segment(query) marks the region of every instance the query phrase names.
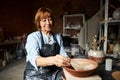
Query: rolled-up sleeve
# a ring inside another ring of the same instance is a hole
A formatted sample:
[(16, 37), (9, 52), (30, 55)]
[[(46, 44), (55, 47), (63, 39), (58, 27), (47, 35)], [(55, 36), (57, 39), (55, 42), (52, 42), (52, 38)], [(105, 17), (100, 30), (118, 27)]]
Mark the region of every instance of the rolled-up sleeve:
[(36, 58), (39, 57), (39, 45), (35, 36), (33, 35), (28, 35), (27, 40), (25, 47), (27, 52), (27, 56), (26, 59), (27, 57), (26, 62), (28, 61), (34, 66), (37, 71), (38, 69), (36, 63)]

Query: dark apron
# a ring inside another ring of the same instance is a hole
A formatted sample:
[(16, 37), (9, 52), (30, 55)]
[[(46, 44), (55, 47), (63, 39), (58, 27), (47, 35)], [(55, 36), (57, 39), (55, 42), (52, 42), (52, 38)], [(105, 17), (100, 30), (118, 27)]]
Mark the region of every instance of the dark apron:
[[(54, 65), (53, 66), (41, 67), (39, 65), (38, 70), (38, 71), (34, 68), (32, 64), (28, 61), (26, 64), (26, 67), (24, 73), (24, 80), (62, 80), (62, 71), (63, 73), (62, 68), (58, 67)], [(40, 51), (40, 56), (45, 57), (51, 56), (55, 56), (55, 55), (59, 54), (60, 48), (60, 47), (54, 34), (52, 34), (54, 39), (56, 43), (51, 44), (53, 45), (47, 44), (45, 44), (43, 38), (42, 34), (40, 31), (41, 37), (41, 46), (42, 44)]]

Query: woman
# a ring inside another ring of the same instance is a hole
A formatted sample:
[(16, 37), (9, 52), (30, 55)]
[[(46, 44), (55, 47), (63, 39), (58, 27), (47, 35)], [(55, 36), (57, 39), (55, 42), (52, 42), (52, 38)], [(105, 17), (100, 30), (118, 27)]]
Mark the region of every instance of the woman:
[(61, 80), (62, 72), (62, 66), (69, 66), (70, 64), (70, 58), (67, 57), (67, 55), (64, 50), (61, 37), (59, 34), (55, 34), (52, 32), (53, 24), (54, 24), (53, 15), (51, 10), (47, 8), (39, 8), (35, 16), (35, 23), (37, 27), (38, 31), (32, 33), (28, 35), (25, 47), (27, 52), (26, 63), (26, 67), (24, 73), (24, 80)]

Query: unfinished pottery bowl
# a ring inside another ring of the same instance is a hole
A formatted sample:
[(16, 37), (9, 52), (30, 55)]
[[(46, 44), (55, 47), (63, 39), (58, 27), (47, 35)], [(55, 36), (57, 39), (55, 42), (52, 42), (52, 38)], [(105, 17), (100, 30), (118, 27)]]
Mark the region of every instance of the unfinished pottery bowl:
[(73, 59), (71, 59), (71, 66), (67, 67), (64, 67), (64, 69), (70, 73), (72, 75), (78, 77), (86, 77), (91, 75), (95, 72), (98, 67), (98, 63), (92, 60), (87, 59), (75, 58)]

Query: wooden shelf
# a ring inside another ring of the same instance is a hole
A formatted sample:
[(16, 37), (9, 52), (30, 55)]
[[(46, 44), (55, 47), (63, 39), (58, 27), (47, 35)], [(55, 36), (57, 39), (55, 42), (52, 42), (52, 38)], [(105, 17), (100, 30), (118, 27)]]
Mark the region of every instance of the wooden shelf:
[(120, 25), (120, 20), (105, 20), (107, 21), (103, 20), (105, 21), (101, 21), (100, 24), (103, 25), (106, 23), (108, 23), (110, 25)]
[[(66, 35), (73, 39), (75, 39), (75, 40), (79, 38), (80, 37), (76, 35), (79, 34), (79, 30), (80, 31), (82, 27), (85, 22), (85, 18), (84, 14), (69, 14), (67, 15), (63, 15), (63, 35)], [(79, 41), (78, 42), (79, 44)]]

